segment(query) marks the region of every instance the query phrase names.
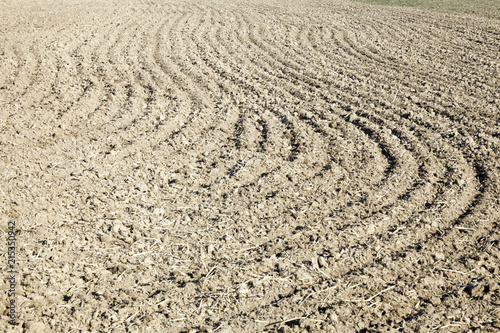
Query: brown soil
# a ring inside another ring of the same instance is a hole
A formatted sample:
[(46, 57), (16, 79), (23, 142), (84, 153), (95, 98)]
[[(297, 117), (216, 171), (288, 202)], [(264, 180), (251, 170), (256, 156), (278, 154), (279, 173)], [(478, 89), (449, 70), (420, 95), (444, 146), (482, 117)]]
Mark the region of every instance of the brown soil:
[[(27, 1), (1, 0), (0, 5), (0, 219), (4, 234), (0, 248), (6, 253), (8, 221), (17, 222), (17, 326), (8, 324), (7, 278), (1, 279), (0, 332), (255, 332), (259, 331), (364, 332), (498, 332), (500, 328), (500, 178), (500, 21), (401, 9), (379, 8), (337, 1), (145, 1), (89, 0)], [(2, 256), (0, 268), (7, 267), (7, 256)]]

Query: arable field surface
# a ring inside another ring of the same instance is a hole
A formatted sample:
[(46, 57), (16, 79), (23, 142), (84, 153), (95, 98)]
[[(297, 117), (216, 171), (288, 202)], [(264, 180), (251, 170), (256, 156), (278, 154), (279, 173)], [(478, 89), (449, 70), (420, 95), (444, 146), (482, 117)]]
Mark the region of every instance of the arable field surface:
[(500, 19), (500, 1), (496, 0), (354, 0), (356, 1), (369, 4), (387, 5), (396, 6), (406, 6), (422, 8), (444, 12), (451, 12), (463, 14), (471, 14), (483, 16), (496, 19)]
[[(0, 0), (0, 215), (2, 232), (0, 332), (246, 332), (500, 332), (500, 21), (480, 17), (451, 15), (404, 8), (376, 7), (341, 1), (257, 1), (90, 0), (24, 1)], [(9, 325), (7, 257), (8, 223), (16, 223), (16, 325)]]

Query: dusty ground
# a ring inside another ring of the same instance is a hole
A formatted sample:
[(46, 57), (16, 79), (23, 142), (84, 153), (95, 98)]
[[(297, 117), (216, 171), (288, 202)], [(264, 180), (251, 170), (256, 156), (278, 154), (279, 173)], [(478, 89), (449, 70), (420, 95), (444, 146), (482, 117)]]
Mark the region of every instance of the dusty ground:
[[(17, 326), (8, 325), (7, 280), (1, 278), (0, 331), (25, 332), (254, 332), (259, 331), (402, 332), (499, 332), (500, 316), (500, 200), (500, 21), (327, 1), (85, 1), (4, 1), (0, 2), (0, 212), (3, 235), (0, 248), (7, 252), (7, 225), (10, 220), (17, 224)], [(7, 256), (1, 256), (1, 271), (7, 267)]]

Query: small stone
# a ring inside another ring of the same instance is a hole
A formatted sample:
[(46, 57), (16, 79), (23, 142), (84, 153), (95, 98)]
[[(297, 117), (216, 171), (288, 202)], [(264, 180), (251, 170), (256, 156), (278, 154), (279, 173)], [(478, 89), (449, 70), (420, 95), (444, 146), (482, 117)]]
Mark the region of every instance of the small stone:
[(326, 258), (322, 257), (319, 257), (318, 263), (321, 268), (327, 268), (329, 266), (327, 261)]
[(439, 253), (435, 253), (434, 256), (435, 260), (443, 260), (445, 259), (445, 255), (443, 253), (437, 252)]
[(311, 260), (313, 269), (319, 269), (319, 267), (318, 258), (316, 257), (315, 257), (311, 258)]

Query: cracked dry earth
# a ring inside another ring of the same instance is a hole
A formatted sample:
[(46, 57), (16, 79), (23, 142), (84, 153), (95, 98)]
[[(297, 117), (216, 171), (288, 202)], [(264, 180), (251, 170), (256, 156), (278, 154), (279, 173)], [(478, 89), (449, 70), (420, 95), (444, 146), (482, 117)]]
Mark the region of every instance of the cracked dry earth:
[[(7, 324), (7, 281), (3, 275), (0, 331), (15, 332), (402, 332), (496, 332), (500, 331), (499, 251), (500, 191), (500, 21), (399, 8), (373, 7), (339, 1), (254, 1), (90, 0), (24, 1), (0, 0), (0, 185), (1, 249), (6, 253), (8, 221), (17, 223), (17, 325)], [(1, 268), (7, 267), (7, 256), (1, 256)]]

